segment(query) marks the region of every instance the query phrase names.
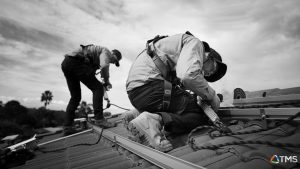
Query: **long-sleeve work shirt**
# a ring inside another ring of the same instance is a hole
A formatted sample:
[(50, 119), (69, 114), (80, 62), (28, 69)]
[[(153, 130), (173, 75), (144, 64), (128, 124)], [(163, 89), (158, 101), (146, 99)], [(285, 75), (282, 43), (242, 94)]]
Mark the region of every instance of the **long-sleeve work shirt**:
[(91, 66), (95, 67), (95, 69), (100, 69), (101, 73), (101, 77), (103, 78), (105, 82), (109, 81), (109, 69), (110, 59), (112, 58), (111, 53), (106, 47), (104, 47), (93, 45), (88, 45), (85, 52), (83, 51), (82, 47), (79, 48), (72, 52), (65, 55), (65, 56), (78, 57), (88, 57), (88, 58), (90, 62)]
[[(178, 34), (176, 35), (170, 36), (162, 39), (155, 43), (155, 50), (156, 54), (160, 57), (163, 62), (170, 67), (173, 71), (175, 70), (178, 78), (179, 78), (185, 87), (187, 89), (192, 91), (203, 99), (206, 100), (212, 100), (216, 92), (210, 87), (208, 83), (205, 79), (202, 70), (204, 61), (207, 59), (205, 55), (203, 44), (198, 38), (185, 34)], [(126, 87), (127, 91), (130, 91), (137, 87), (141, 86), (147, 83), (156, 79), (163, 79), (163, 78), (159, 70), (154, 63), (151, 57), (144, 51), (141, 55), (139, 55), (131, 67), (128, 78), (126, 83)]]

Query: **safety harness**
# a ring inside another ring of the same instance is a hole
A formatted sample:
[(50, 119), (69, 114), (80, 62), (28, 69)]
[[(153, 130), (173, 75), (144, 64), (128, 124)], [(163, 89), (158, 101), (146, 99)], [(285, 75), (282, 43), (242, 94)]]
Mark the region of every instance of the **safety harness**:
[(85, 63), (89, 63), (90, 62), (89, 58), (90, 60), (90, 57), (88, 53), (88, 48), (89, 46), (93, 46), (93, 44), (86, 45), (82, 45), (81, 43), (80, 47), (82, 48), (82, 54), (79, 54), (79, 57), (84, 60)]
[[(161, 74), (164, 79), (164, 85), (163, 106), (163, 110), (167, 111), (169, 109), (171, 98), (172, 90), (173, 86), (177, 85), (181, 86), (180, 81), (176, 76), (176, 72), (171, 70), (170, 66), (165, 64), (157, 54), (156, 52), (155, 45), (156, 42), (164, 38), (169, 37), (167, 36), (161, 36), (157, 35), (152, 39), (148, 40), (146, 44), (146, 49), (147, 53), (152, 59), (154, 63), (161, 73)], [(205, 113), (208, 117), (219, 130), (226, 133), (230, 131), (230, 129), (222, 122), (218, 116), (212, 109), (212, 108), (205, 103), (199, 105), (204, 111)], [(206, 48), (205, 51), (209, 51), (210, 49), (209, 45), (205, 42), (204, 43), (204, 48)], [(188, 30), (185, 34), (187, 34), (193, 36)], [(153, 51), (151, 48), (150, 43), (152, 43), (153, 47)]]
[[(171, 68), (165, 64), (157, 54), (155, 49), (155, 45), (154, 44), (158, 41), (164, 38), (169, 37), (167, 36), (161, 36), (157, 35), (152, 39), (148, 40), (146, 44), (146, 50), (147, 54), (151, 57), (154, 63), (161, 73), (161, 74), (164, 79), (164, 86), (163, 105), (163, 110), (168, 110), (170, 105), (172, 90), (172, 86), (177, 84), (179, 81), (180, 80), (176, 77), (176, 73), (175, 71), (171, 71)], [(151, 42), (153, 45), (153, 50), (151, 49), (150, 44)]]
[[(172, 71), (169, 65), (166, 65), (157, 54), (156, 51), (155, 46), (154, 44), (158, 41), (164, 38), (169, 37), (167, 36), (163, 36), (157, 35), (152, 39), (148, 40), (146, 44), (146, 49), (147, 53), (152, 59), (154, 63), (161, 73), (161, 74), (164, 79), (164, 89), (163, 104), (163, 108), (164, 110), (168, 110), (170, 105), (172, 91), (172, 87), (177, 85), (181, 85), (180, 80), (176, 75), (176, 71)], [(188, 31), (187, 31), (184, 33), (193, 36), (193, 34)], [(150, 43), (152, 43), (153, 47), (153, 51), (151, 48)]]
[[(180, 80), (176, 75), (176, 71), (172, 71), (169, 65), (166, 65), (157, 54), (156, 51), (155, 46), (154, 44), (158, 41), (164, 38), (169, 37), (167, 36), (163, 36), (157, 35), (152, 39), (148, 40), (146, 44), (146, 49), (147, 53), (152, 59), (154, 63), (161, 73), (161, 74), (164, 79), (164, 89), (163, 104), (163, 108), (164, 110), (168, 110), (170, 105), (172, 91), (172, 87), (177, 85), (182, 86), (181, 82), (180, 84)], [(187, 31), (184, 33), (193, 36), (193, 34), (188, 31)], [(150, 43), (152, 43), (153, 47), (153, 51), (151, 48)]]

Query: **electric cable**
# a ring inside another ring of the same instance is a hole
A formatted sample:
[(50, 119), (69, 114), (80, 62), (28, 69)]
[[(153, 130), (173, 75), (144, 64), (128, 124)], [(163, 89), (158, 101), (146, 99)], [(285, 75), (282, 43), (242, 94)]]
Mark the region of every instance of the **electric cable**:
[[(199, 126), (194, 129), (189, 133), (188, 137), (188, 141), (187, 141), (191, 148), (196, 151), (196, 150), (207, 149), (216, 149), (224, 146), (233, 145), (252, 144), (261, 144), (278, 147), (291, 147), (300, 148), (300, 144), (283, 143), (279, 143), (275, 142), (275, 143), (267, 141), (263, 141), (257, 140), (258, 141), (249, 140), (245, 141), (245, 140), (229, 142), (227, 143), (212, 145), (214, 144), (209, 145), (199, 146), (195, 145), (195, 141), (194, 138), (191, 137), (193, 133), (194, 133), (199, 130), (203, 129), (208, 128), (215, 130), (217, 130), (219, 129), (214, 126), (207, 126), (203, 125), (205, 126)], [(216, 136), (225, 136), (236, 135), (247, 134), (265, 131), (269, 130), (274, 129), (292, 121), (297, 117), (300, 116), (300, 112), (299, 112), (292, 116), (291, 116), (287, 119), (278, 123), (276, 126), (267, 128), (268, 129), (261, 129), (249, 131), (239, 132), (219, 133), (221, 134)]]
[(251, 144), (255, 144), (266, 145), (276, 147), (282, 148), (283, 147), (300, 148), (300, 144), (286, 143), (272, 142), (268, 141), (256, 140), (240, 140), (238, 141), (234, 141), (225, 143), (217, 144), (209, 144), (209, 143), (202, 146), (198, 146), (194, 144), (192, 148), (195, 150), (209, 149), (213, 150), (217, 149), (221, 147), (232, 145), (238, 145)]
[(94, 143), (82, 143), (76, 144), (69, 146), (57, 149), (51, 150), (43, 150), (39, 148), (37, 148), (37, 150), (43, 153), (59, 152), (60, 151), (66, 150), (68, 148), (80, 146), (90, 146), (95, 145), (99, 143), (102, 137), (102, 134), (104, 129), (102, 127), (102, 129), (98, 138), (96, 142)]
[(203, 125), (201, 126), (199, 126), (193, 129), (188, 135), (188, 142), (189, 144), (193, 142), (192, 141), (191, 136), (197, 131), (204, 129), (215, 129), (215, 126)]
[(119, 108), (124, 110), (129, 111), (130, 109), (125, 108), (112, 103), (110, 104), (112, 105)]
[(249, 134), (265, 131), (271, 130), (279, 127), (292, 121), (296, 118), (300, 116), (300, 112), (296, 113), (295, 115), (291, 116), (287, 119), (276, 124), (275, 126), (266, 128), (266, 129), (261, 128), (259, 129), (248, 131), (241, 131), (233, 132), (223, 133), (225, 132), (218, 134), (213, 134), (210, 136), (214, 137), (227, 136), (238, 135)]
[(112, 103), (109, 103), (109, 106), (108, 106), (102, 110), (106, 110), (106, 109), (110, 108), (111, 105), (124, 110), (129, 111), (130, 109), (122, 107)]

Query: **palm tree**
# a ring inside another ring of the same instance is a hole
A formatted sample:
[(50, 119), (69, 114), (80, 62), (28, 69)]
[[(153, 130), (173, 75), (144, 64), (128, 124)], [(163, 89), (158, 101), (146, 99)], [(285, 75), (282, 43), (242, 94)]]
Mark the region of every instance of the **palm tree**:
[(46, 102), (44, 104), (46, 109), (47, 104), (48, 106), (52, 100), (53, 96), (51, 91), (47, 90), (43, 93), (42, 92), (41, 101), (42, 102)]

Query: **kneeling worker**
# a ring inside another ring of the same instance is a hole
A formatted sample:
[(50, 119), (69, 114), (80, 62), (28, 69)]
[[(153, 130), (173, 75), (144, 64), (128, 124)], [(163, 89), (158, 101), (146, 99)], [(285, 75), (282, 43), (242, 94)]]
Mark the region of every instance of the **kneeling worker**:
[(132, 104), (141, 114), (137, 117), (128, 123), (128, 128), (133, 134), (147, 137), (146, 141), (140, 141), (141, 143), (149, 145), (154, 148), (165, 152), (173, 149), (172, 143), (166, 139), (161, 131), (162, 129), (173, 134), (180, 134), (185, 133), (200, 125), (207, 124), (208, 119), (201, 108), (197, 103), (197, 99), (185, 90), (188, 90), (192, 92), (210, 105), (215, 112), (219, 110), (220, 102), (215, 91), (209, 86), (208, 82), (214, 82), (220, 79), (226, 74), (227, 66), (223, 63), (220, 55), (205, 42), (201, 41), (188, 32), (171, 36), (156, 37), (148, 41), (145, 50), (137, 57), (130, 70), (126, 85), (128, 96)]

